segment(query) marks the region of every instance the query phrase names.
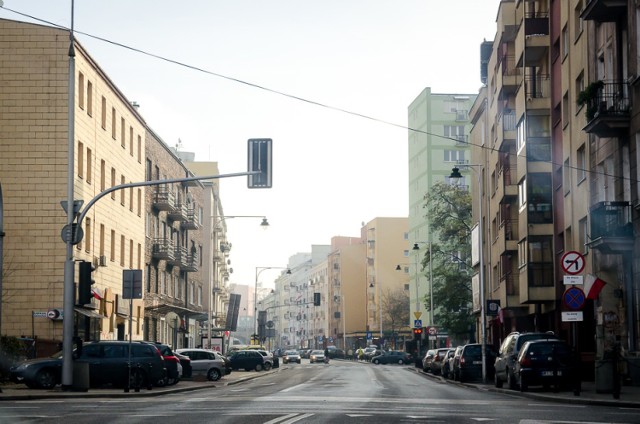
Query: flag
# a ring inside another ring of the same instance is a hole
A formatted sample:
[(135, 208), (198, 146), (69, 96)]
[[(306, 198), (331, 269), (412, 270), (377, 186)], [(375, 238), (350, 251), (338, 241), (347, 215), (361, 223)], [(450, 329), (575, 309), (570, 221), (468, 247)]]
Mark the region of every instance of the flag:
[(584, 291), (586, 294), (587, 299), (591, 299), (593, 300), (597, 299), (606, 282), (599, 278), (593, 275), (588, 274), (584, 285)]
[(92, 296), (97, 299), (100, 300), (104, 299), (103, 298), (103, 296), (100, 290), (100, 289), (92, 287)]

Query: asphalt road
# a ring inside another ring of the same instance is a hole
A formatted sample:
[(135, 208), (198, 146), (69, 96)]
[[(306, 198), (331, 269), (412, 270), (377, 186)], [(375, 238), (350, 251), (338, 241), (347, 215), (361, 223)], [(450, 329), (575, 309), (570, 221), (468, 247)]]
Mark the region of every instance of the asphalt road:
[(223, 386), (201, 391), (169, 394), (159, 397), (119, 398), (85, 398), (20, 401), (7, 401), (0, 403), (0, 423), (127, 423), (180, 423), (268, 424), (323, 423), (373, 424), (382, 423), (518, 423), (522, 424), (545, 423), (639, 423), (640, 419), (636, 409), (543, 402), (508, 394), (485, 391), (454, 384), (448, 384), (413, 371), (411, 366), (364, 364), (344, 361), (334, 361), (330, 364), (309, 364), (306, 360), (301, 364), (290, 364), (274, 373), (233, 385)]

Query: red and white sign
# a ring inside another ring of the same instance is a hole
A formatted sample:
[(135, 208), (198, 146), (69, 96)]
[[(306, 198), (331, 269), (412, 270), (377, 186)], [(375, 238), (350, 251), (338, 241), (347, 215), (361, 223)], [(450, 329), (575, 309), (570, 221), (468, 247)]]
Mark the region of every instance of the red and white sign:
[(563, 270), (567, 273), (573, 275), (581, 273), (584, 269), (585, 265), (585, 261), (583, 256), (579, 252), (573, 251), (569, 251), (564, 254), (561, 259), (561, 265)]

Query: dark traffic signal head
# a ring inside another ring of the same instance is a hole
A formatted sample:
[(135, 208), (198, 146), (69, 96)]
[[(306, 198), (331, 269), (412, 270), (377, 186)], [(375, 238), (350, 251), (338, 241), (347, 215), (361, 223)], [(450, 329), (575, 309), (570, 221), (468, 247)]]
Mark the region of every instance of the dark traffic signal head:
[(416, 339), (417, 340), (422, 338), (423, 329), (421, 328), (414, 328), (413, 331), (414, 339)]
[(91, 302), (91, 298), (93, 297), (92, 290), (92, 286), (95, 282), (92, 277), (92, 273), (95, 269), (91, 262), (81, 261), (79, 264), (78, 293), (78, 304), (83, 305)]

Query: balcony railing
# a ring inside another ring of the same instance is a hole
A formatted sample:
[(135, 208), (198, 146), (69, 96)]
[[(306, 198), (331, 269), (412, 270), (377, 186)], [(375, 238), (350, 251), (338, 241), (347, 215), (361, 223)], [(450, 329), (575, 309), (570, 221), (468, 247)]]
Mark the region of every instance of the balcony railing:
[(186, 261), (181, 264), (181, 269), (184, 271), (190, 272), (194, 272), (198, 271), (199, 256), (197, 252), (190, 252), (192, 253), (186, 255), (185, 257)]
[(633, 248), (633, 242), (634, 238), (633, 233), (632, 212), (630, 203), (625, 201), (604, 201), (596, 204), (591, 208), (590, 217), (590, 237), (589, 246), (607, 253), (616, 253), (629, 250)]
[(167, 215), (171, 219), (175, 221), (185, 221), (187, 220), (188, 212), (187, 205), (183, 203), (181, 204), (176, 204), (174, 210), (170, 210)]
[(156, 209), (164, 211), (175, 211), (176, 205), (175, 194), (166, 187), (158, 187), (153, 200), (153, 205)]
[(194, 206), (190, 205), (187, 209), (186, 215), (186, 219), (181, 224), (182, 228), (187, 229), (196, 230), (200, 228), (200, 224), (197, 212)]
[(152, 258), (159, 259), (171, 261), (175, 260), (175, 248), (173, 243), (171, 239), (165, 238), (157, 238), (153, 240), (152, 251)]
[(621, 81), (599, 81), (591, 84), (584, 92), (580, 93), (579, 104), (586, 103), (586, 116), (588, 123), (584, 130), (586, 133), (592, 133), (601, 137), (606, 137), (615, 136), (628, 130), (630, 123), (630, 110), (631, 106), (629, 94), (629, 84)]

